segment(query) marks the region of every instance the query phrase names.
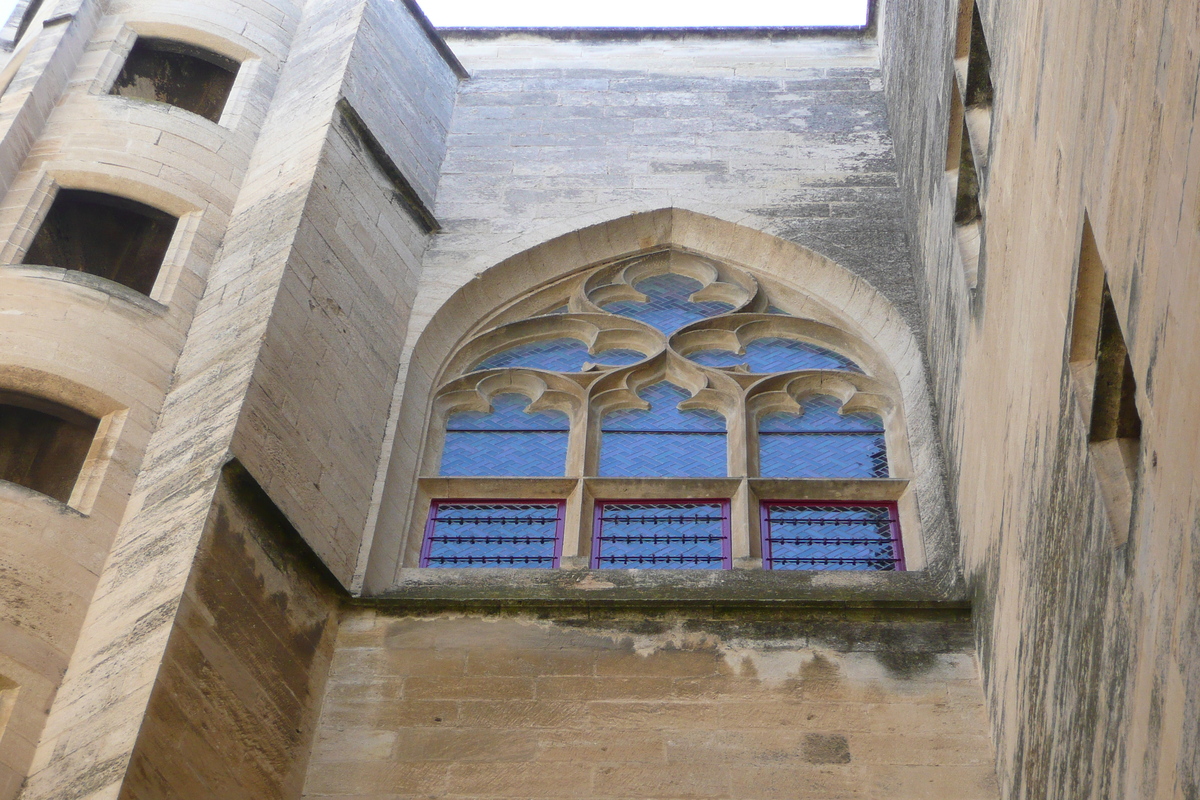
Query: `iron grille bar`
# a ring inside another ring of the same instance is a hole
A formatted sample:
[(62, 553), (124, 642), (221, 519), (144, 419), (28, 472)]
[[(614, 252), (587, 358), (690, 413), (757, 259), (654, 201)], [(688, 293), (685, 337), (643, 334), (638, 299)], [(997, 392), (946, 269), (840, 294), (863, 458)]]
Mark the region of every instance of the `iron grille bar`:
[(447, 433), (557, 433), (568, 434), (570, 430), (563, 428), (559, 429), (523, 428), (446, 428)]
[(604, 562), (625, 563), (710, 563), (723, 561), (725, 557), (718, 555), (713, 556), (695, 555), (662, 555), (648, 554), (646, 555), (622, 555), (608, 556), (604, 557)]
[(891, 518), (871, 518), (849, 519), (825, 518), (781, 518), (771, 517), (769, 520), (772, 525), (781, 524), (833, 525), (857, 525), (872, 524), (881, 525), (893, 522)]
[(484, 555), (476, 556), (433, 556), (429, 557), (429, 563), (438, 563), (443, 564), (454, 563), (477, 564), (495, 563), (504, 564), (515, 564), (520, 563), (525, 564), (554, 562), (554, 556), (505, 556), (501, 555), (489, 556)]
[(501, 517), (444, 518), (438, 517), (433, 521), (453, 525), (487, 524), (506, 525), (510, 524), (523, 525), (553, 524), (557, 522), (556, 519)]
[(629, 435), (685, 435), (708, 436), (725, 436), (727, 431), (706, 431), (684, 430), (626, 430), (622, 429), (616, 430), (603, 429), (602, 433), (606, 434)]
[(828, 557), (777, 557), (772, 559), (774, 563), (836, 565), (859, 564), (888, 564), (893, 565), (899, 563), (899, 559), (885, 556), (871, 557), (842, 557), (830, 556)]
[(558, 566), (564, 521), (564, 504), (560, 501), (515, 502), (511, 500), (492, 502), (485, 500), (434, 500), (432, 504), (422, 549), (421, 566), (432, 567), (460, 566), (465, 567), (531, 567), (552, 568)]
[(662, 535), (652, 534), (610, 535), (602, 535), (602, 541), (606, 542), (621, 543), (700, 543), (722, 541), (723, 535), (672, 535), (666, 534)]
[(719, 522), (724, 520), (724, 516), (696, 515), (649, 515), (645, 516), (602, 516), (600, 521), (620, 524), (670, 523), (682, 524), (687, 523), (698, 523)]
[(891, 545), (890, 538), (838, 538), (790, 537), (770, 536), (769, 541), (773, 543), (799, 545)]
[(759, 431), (759, 436), (802, 436), (806, 435), (823, 436), (875, 436), (886, 433), (882, 428), (878, 430), (839, 430), (829, 431), (815, 430), (793, 431)]
[(430, 537), (430, 541), (460, 544), (485, 544), (494, 543), (517, 544), (530, 544), (552, 542), (558, 537), (552, 535), (548, 536), (529, 535), (517, 536), (464, 535), (460, 536), (450, 535), (435, 535)]

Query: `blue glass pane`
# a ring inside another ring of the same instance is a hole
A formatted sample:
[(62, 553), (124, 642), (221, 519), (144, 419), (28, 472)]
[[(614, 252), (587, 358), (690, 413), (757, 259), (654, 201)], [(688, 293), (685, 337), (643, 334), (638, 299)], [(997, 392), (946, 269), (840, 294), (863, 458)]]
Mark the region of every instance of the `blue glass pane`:
[(501, 431), (548, 430), (565, 431), (569, 430), (569, 421), (565, 413), (552, 411), (529, 413), (525, 411), (531, 401), (523, 395), (512, 393), (494, 395), (490, 401), (493, 409), (489, 412), (460, 411), (449, 415), (447, 430), (484, 430)]
[(840, 413), (841, 403), (834, 396), (814, 395), (804, 398), (801, 402), (804, 412), (800, 415), (777, 413), (764, 416), (759, 424), (759, 431), (802, 432), (857, 431), (882, 433), (884, 429), (881, 417), (877, 414), (868, 412)]
[(680, 502), (676, 503), (603, 503), (598, 505), (599, 519), (593, 546), (593, 568), (654, 568), (719, 569), (727, 566), (726, 518), (725, 505), (719, 502)]
[(772, 337), (755, 339), (747, 345), (745, 354), (741, 355), (725, 350), (706, 350), (693, 353), (688, 356), (697, 363), (712, 367), (731, 367), (746, 363), (750, 372), (757, 373), (781, 372), (814, 369), (861, 371), (853, 361), (825, 348), (791, 339)]
[(523, 411), (531, 402), (521, 394), (502, 394), (492, 398), (493, 411), (489, 413), (468, 411), (454, 413), (449, 417), (443, 450), (440, 474), (444, 476), (507, 476), (518, 477), (559, 476), (564, 475), (569, 425), (567, 415), (556, 411), (529, 413)]
[(859, 506), (780, 504), (765, 504), (764, 547), (764, 566), (771, 569), (836, 570), (901, 570), (903, 566), (894, 538), (895, 522), (891, 505)]
[(633, 286), (636, 290), (647, 296), (646, 302), (622, 301), (611, 302), (603, 306), (606, 311), (635, 319), (650, 325), (668, 334), (689, 323), (731, 311), (734, 306), (721, 302), (690, 302), (689, 296), (704, 287), (699, 281), (680, 275), (667, 273), (642, 279)]
[(604, 417), (598, 475), (609, 477), (722, 477), (726, 475), (726, 442), (724, 418), (720, 414), (704, 410), (680, 410), (677, 405), (691, 395), (666, 381), (643, 390), (639, 396), (651, 404), (650, 410), (624, 410), (612, 412)]
[(678, 408), (679, 404), (690, 398), (690, 393), (668, 382), (661, 382), (639, 391), (639, 397), (650, 404), (650, 410), (630, 409), (611, 412), (604, 417), (602, 427), (604, 431), (616, 430), (635, 431), (700, 431), (725, 432), (725, 421), (723, 415), (707, 410), (682, 410)]
[(569, 306), (565, 304), (558, 307), (552, 309), (543, 313), (546, 315), (553, 315), (566, 314), (569, 310)]
[(586, 345), (581, 341), (571, 338), (557, 338), (519, 345), (489, 356), (472, 369), (476, 370), (513, 367), (519, 367), (566, 372), (579, 372), (585, 362), (616, 366), (632, 364), (646, 357), (640, 352), (624, 349), (611, 349), (595, 354), (590, 354)]
[(877, 414), (866, 413), (838, 414), (838, 400), (831, 397), (817, 396), (803, 400), (804, 414), (775, 413), (764, 416), (759, 423), (759, 455), (761, 476), (783, 478), (884, 478), (889, 474), (882, 420)]
[(421, 566), (436, 567), (507, 567), (550, 568), (556, 566), (561, 513), (561, 505), (557, 503), (475, 503), (441, 502), (433, 506)]
[(495, 476), (504, 477), (536, 477), (559, 476), (564, 475), (568, 436), (566, 432), (451, 431), (446, 434), (440, 474), (444, 476), (473, 477)]

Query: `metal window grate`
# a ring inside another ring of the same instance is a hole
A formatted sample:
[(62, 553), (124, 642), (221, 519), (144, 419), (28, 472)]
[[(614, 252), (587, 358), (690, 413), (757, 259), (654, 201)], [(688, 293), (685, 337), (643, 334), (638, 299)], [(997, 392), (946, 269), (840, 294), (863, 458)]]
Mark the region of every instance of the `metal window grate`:
[(526, 368), (564, 372), (581, 372), (585, 361), (608, 366), (620, 366), (632, 364), (645, 358), (643, 354), (634, 350), (614, 348), (593, 354), (589, 352), (587, 345), (577, 339), (564, 337), (521, 344), (491, 355), (476, 365), (473, 370), (504, 368)]
[(605, 311), (624, 316), (646, 323), (667, 334), (671, 333), (687, 324), (731, 311), (734, 307), (728, 303), (711, 301), (695, 302), (689, 299), (691, 295), (704, 287), (700, 282), (679, 274), (667, 273), (642, 279), (634, 285), (635, 289), (646, 296), (646, 302), (622, 300), (609, 303), (603, 306)]
[(732, 367), (745, 364), (751, 373), (766, 373), (805, 370), (839, 370), (861, 373), (861, 369), (851, 360), (826, 348), (800, 341), (778, 337), (765, 337), (751, 341), (746, 347), (744, 355), (717, 348), (690, 353), (689, 358), (699, 364), (712, 367)]
[(834, 397), (814, 396), (804, 399), (802, 414), (775, 413), (764, 416), (759, 423), (759, 474), (764, 477), (797, 478), (884, 478), (889, 474), (883, 423), (880, 415), (861, 412), (841, 414), (839, 402)]
[(869, 504), (817, 501), (809, 503), (787, 502), (763, 502), (761, 506), (764, 568), (792, 570), (861, 570), (898, 571), (904, 569), (904, 564), (896, 503)]
[(725, 569), (731, 566), (729, 530), (729, 506), (727, 501), (666, 501), (633, 503), (625, 502), (596, 501), (591, 566), (595, 568), (690, 569)]
[(498, 567), (553, 568), (559, 566), (564, 516), (564, 503), (556, 501), (533, 502), (436, 501), (431, 504), (420, 561), (422, 567), (465, 568)]
[(489, 476), (530, 477), (563, 475), (569, 434), (569, 420), (565, 414), (555, 411), (529, 413), (524, 410), (531, 401), (520, 394), (502, 394), (492, 397), (492, 412), (458, 412), (450, 415), (444, 442), (440, 473), (444, 476), (478, 477)]

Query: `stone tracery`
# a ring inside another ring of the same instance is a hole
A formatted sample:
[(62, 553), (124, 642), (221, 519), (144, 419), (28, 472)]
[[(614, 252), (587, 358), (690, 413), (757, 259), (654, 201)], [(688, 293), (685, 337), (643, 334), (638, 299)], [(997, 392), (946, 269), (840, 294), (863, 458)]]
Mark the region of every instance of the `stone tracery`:
[[(893, 454), (889, 444), (904, 441), (903, 423), (892, 414), (897, 394), (870, 346), (827, 321), (791, 315), (745, 270), (679, 251), (664, 250), (595, 267), (492, 316), (490, 326), (463, 344), (450, 359), (433, 424), (445, 436), (432, 436), (425, 474), (454, 479), (483, 476), (505, 480), (506, 499), (548, 500), (546, 485), (511, 482), (518, 478), (582, 478), (587, 487), (576, 503), (596, 507), (594, 537), (601, 537), (603, 495), (617, 491), (649, 501), (647, 520), (693, 498), (718, 498), (727, 538), (732, 516), (753, 517), (753, 497), (734, 498), (728, 486), (705, 485), (705, 480), (785, 480), (782, 499), (815, 499), (803, 480), (868, 481), (849, 492), (858, 500), (893, 502), (895, 487), (877, 493), (868, 482), (907, 474), (904, 446)], [(680, 555), (695, 544), (677, 531), (638, 532), (643, 552), (632, 552), (633, 566), (696, 566)], [(897, 540), (894, 559), (835, 568), (839, 545), (833, 537), (833, 552), (807, 561), (789, 545), (789, 562), (764, 567), (902, 569)], [(575, 523), (576, 546), (562, 550), (569, 557), (587, 555), (586, 523)], [(765, 541), (740, 554), (743, 560), (768, 554), (772, 546)], [(457, 496), (474, 496), (468, 484)], [(590, 543), (594, 559), (602, 540)], [(479, 564), (498, 566), (488, 556)], [(810, 527), (841, 523), (816, 521)]]

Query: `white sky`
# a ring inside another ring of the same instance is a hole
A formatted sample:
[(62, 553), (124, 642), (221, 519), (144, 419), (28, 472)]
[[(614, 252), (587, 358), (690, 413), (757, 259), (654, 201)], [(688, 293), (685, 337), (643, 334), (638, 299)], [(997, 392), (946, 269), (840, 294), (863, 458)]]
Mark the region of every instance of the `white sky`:
[(441, 27), (530, 27), (601, 27), (860, 26), (866, 23), (866, 0), (603, 0), (596, 2), (557, 0), (417, 0), (434, 25)]
[[(444, 27), (696, 27), (717, 26), (860, 26), (866, 23), (866, 0), (601, 0), (597, 2), (562, 0), (417, 0), (434, 25)], [(11, 13), (17, 0), (0, 0), (0, 25)]]

